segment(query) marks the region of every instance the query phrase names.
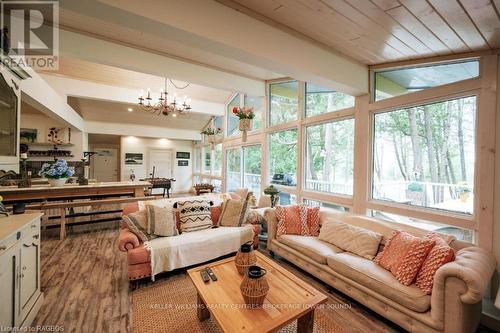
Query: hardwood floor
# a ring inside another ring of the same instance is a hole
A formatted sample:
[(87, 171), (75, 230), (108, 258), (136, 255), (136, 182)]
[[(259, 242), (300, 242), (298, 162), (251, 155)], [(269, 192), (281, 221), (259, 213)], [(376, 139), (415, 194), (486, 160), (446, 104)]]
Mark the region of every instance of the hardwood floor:
[[(41, 258), (41, 285), (45, 298), (43, 305), (32, 326), (43, 325), (62, 325), (65, 332), (131, 332), (131, 313), (129, 285), (127, 277), (127, 269), (126, 254), (117, 249), (118, 223), (103, 223), (99, 225), (93, 225), (93, 229), (76, 227), (69, 231), (65, 240), (59, 241), (57, 230), (47, 230), (42, 235)], [(334, 303), (351, 305), (346, 308), (339, 307), (331, 312), (337, 322), (344, 327), (348, 328), (348, 332), (374, 333), (402, 332), (401, 328), (383, 318), (351, 299), (297, 268), (286, 260), (277, 258), (280, 263), (293, 273), (301, 277), (326, 294)], [(150, 285), (151, 281), (147, 279), (139, 283), (138, 288)], [(170, 277), (175, 272), (162, 275), (156, 280)], [(266, 254), (265, 246), (261, 244), (261, 251)], [(478, 332), (489, 332), (481, 328)]]

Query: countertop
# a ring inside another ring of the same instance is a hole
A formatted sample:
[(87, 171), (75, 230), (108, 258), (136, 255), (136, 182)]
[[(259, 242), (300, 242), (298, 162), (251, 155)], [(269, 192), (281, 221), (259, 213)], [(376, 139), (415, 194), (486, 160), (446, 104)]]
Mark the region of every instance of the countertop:
[(34, 220), (41, 217), (43, 214), (40, 212), (35, 212), (27, 212), (23, 214), (13, 215), (9, 215), (8, 217), (0, 216), (0, 241), (8, 237), (12, 234), (24, 227), (25, 225), (30, 223)]
[(142, 187), (151, 186), (151, 183), (147, 181), (137, 181), (135, 182), (125, 181), (123, 182), (102, 182), (94, 183), (86, 185), (70, 184), (65, 184), (64, 186), (56, 187), (52, 187), (49, 185), (34, 185), (28, 188), (19, 188), (16, 186), (0, 186), (0, 193), (16, 192), (31, 191), (53, 191), (65, 189), (88, 189), (101, 188), (134, 187)]

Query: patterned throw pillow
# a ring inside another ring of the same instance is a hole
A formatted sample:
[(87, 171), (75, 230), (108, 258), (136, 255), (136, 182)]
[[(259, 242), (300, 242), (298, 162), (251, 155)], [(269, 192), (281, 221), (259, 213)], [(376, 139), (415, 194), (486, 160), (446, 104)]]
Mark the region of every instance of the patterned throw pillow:
[[(301, 209), (297, 204), (292, 206), (277, 206), (275, 210), (278, 223), (277, 224), (277, 236), (286, 235), (284, 234), (293, 235), (302, 235), (302, 228)], [(303, 210), (302, 213), (303, 216)]]
[(424, 261), (434, 245), (436, 241), (425, 238), (416, 237), (403, 231), (395, 231), (390, 238), (385, 246), (383, 251), (376, 256), (375, 262), (392, 273), (397, 278), (399, 282), (405, 285), (409, 285), (413, 283), (418, 272)]
[(174, 211), (172, 207), (168, 207), (162, 208), (157, 206), (151, 205), (146, 205), (147, 218), (148, 222), (148, 233), (166, 237), (178, 235), (178, 232), (175, 221)]
[(248, 214), (249, 206), (247, 200), (232, 200), (232, 199), (223, 203), (222, 210), (218, 223), (220, 226), (229, 227), (238, 227), (242, 226), (245, 222)]
[[(210, 212), (212, 223), (213, 225), (217, 225), (219, 220), (222, 209), (220, 204), (219, 206), (214, 206), (210, 207)], [(181, 233), (180, 210), (179, 212), (178, 208), (175, 212), (176, 227), (179, 233)]]
[(180, 232), (189, 232), (211, 228), (212, 227), (212, 223), (210, 211), (210, 203), (204, 200), (192, 200), (190, 201), (177, 202), (177, 207), (179, 211), (180, 227)]
[(313, 236), (319, 236), (320, 230), (320, 207), (307, 207), (307, 217), (308, 235)]
[(147, 214), (146, 210), (141, 210), (136, 212), (123, 216), (123, 220), (127, 225), (128, 229), (133, 233), (143, 242), (148, 241), (157, 237), (156, 235), (150, 234), (148, 226), (148, 221)]
[(430, 295), (432, 291), (434, 279), (434, 275), (441, 266), (449, 262), (452, 262), (455, 258), (455, 251), (438, 235), (434, 233), (428, 233), (425, 237), (436, 241), (435, 245), (430, 252), (419, 271), (415, 282), (418, 287), (425, 292)]

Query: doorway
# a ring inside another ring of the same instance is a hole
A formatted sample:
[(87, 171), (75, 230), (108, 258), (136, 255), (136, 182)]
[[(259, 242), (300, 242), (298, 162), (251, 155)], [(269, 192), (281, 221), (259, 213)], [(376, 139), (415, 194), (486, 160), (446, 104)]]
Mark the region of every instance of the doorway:
[(114, 182), (118, 181), (118, 148), (94, 148), (93, 150), (96, 154), (92, 156), (91, 160), (92, 162), (92, 171), (91, 178), (96, 179), (100, 182)]
[(151, 149), (149, 153), (149, 157), (148, 170), (147, 176), (150, 177), (153, 172), (154, 167), (154, 177), (165, 178), (172, 178), (173, 173), (172, 168), (172, 150), (166, 149)]

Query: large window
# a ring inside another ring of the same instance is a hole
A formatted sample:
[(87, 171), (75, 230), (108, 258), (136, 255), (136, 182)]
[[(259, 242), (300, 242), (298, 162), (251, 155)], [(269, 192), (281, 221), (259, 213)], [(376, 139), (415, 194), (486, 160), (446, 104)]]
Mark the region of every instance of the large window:
[(226, 192), (233, 192), (241, 186), (241, 155), (239, 147), (234, 149), (226, 149), (226, 159), (227, 163), (226, 170), (227, 168), (226, 175)]
[(372, 185), (372, 198), (417, 206), (469, 214), (473, 214), (476, 117), (476, 97), (472, 96), (376, 114), (374, 118), (374, 133)]
[(439, 86), (472, 78), (479, 76), (479, 60), (470, 60), (461, 62), (433, 65), (428, 65), (409, 68), (380, 71), (375, 73), (375, 95), (374, 97), (376, 101), (413, 92), (427, 89)]
[(235, 116), (232, 112), (233, 107), (235, 106), (239, 107), (240, 105), (240, 95), (238, 94), (237, 93), (227, 106), (227, 129), (226, 133), (228, 137), (229, 136), (234, 135), (238, 133), (239, 124), (239, 120), (237, 116)]
[(244, 169), (243, 186), (247, 188), (252, 191), (255, 197), (258, 198), (260, 197), (261, 187), (261, 148), (260, 144), (255, 146), (249, 146), (243, 148), (244, 161)]
[(297, 150), (297, 129), (292, 129), (275, 133), (269, 135), (269, 150), (270, 182), (274, 184), (292, 186), (296, 185)]
[(202, 159), (202, 149), (199, 147), (194, 149), (195, 173), (201, 173)]
[(222, 144), (217, 144), (214, 146), (213, 163), (213, 171), (215, 176), (221, 176), (222, 174)]
[(229, 149), (226, 151), (227, 159), (227, 191), (234, 191), (238, 188), (247, 188), (254, 193), (253, 194), (257, 199), (260, 195), (261, 189), (261, 145), (257, 145), (253, 146), (247, 146), (240, 148)]
[(203, 165), (204, 165), (203, 171), (205, 174), (209, 174), (211, 171), (211, 155), (210, 146), (205, 146), (204, 149), (204, 161)]
[(305, 188), (309, 190), (324, 192), (352, 195), (353, 191), (353, 168), (354, 146), (354, 119), (346, 119), (307, 127), (306, 132), (306, 171)]
[(251, 96), (245, 95), (244, 100), (244, 105), (247, 107), (252, 107), (254, 111), (255, 115), (255, 117), (253, 120), (253, 125), (252, 130), (257, 130), (262, 128), (262, 122), (264, 111), (265, 113), (264, 106), (264, 102), (263, 97)]
[(224, 118), (223, 116), (219, 116), (214, 119), (214, 127), (218, 129), (222, 129), (223, 128), (223, 124)]
[(308, 117), (324, 113), (336, 111), (354, 106), (355, 97), (326, 88), (321, 87), (307, 82), (306, 87), (306, 117)]
[(270, 98), (269, 96), (270, 119), (269, 122), (270, 126), (286, 123), (297, 119), (298, 111), (298, 81), (289, 81), (291, 82), (286, 82), (270, 84), (269, 89)]

